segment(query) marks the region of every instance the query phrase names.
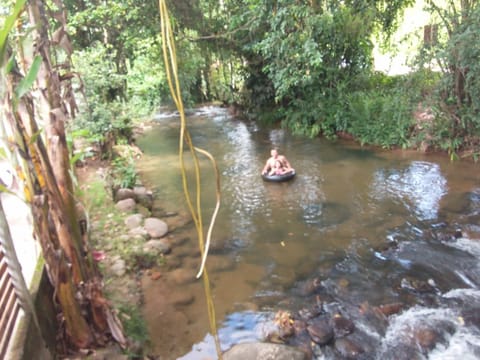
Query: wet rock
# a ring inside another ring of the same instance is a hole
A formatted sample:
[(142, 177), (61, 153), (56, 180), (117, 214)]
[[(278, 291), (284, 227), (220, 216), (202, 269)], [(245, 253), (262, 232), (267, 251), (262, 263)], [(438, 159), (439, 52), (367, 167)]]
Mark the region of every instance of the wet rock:
[(345, 336), (344, 338), (336, 339), (335, 344), (335, 348), (338, 353), (342, 356), (342, 359), (356, 359), (365, 352), (361, 345)]
[(173, 256), (168, 256), (166, 257), (165, 258), (165, 264), (163, 265), (165, 268), (168, 271), (176, 269), (183, 265), (181, 259)]
[(134, 214), (127, 216), (124, 220), (124, 222), (128, 229), (133, 229), (141, 226), (141, 225), (143, 221), (143, 215), (139, 214)]
[(184, 245), (190, 241), (191, 239), (188, 237), (174, 237), (172, 241), (172, 245), (176, 246), (177, 247)]
[(225, 243), (223, 240), (213, 239), (212, 240), (210, 246), (209, 253), (215, 254), (222, 253), (225, 249)]
[(298, 335), (305, 332), (307, 328), (307, 324), (306, 321), (302, 320), (294, 320), (293, 324), (292, 324), (295, 334)]
[(133, 190), (128, 188), (121, 188), (117, 190), (114, 197), (117, 202), (122, 200), (129, 199), (135, 199), (135, 195)]
[(172, 230), (172, 231), (183, 227), (193, 222), (193, 221), (192, 217), (188, 214), (178, 214), (178, 215), (166, 218), (165, 220), (167, 221), (168, 225)]
[(335, 335), (338, 338), (343, 337), (351, 333), (355, 330), (355, 326), (353, 322), (349, 319), (346, 318), (339, 314), (335, 314), (331, 320), (333, 327)]
[(403, 278), (400, 285), (402, 289), (403, 289), (420, 293), (435, 293), (436, 291), (434, 287), (427, 281), (425, 281), (413, 278)]
[(454, 238), (456, 239), (463, 238), (464, 236), (461, 229), (456, 229), (454, 232)]
[(293, 346), (298, 349), (305, 353), (308, 359), (312, 359), (313, 357), (312, 341), (307, 331), (305, 329), (304, 331), (300, 333), (295, 335), (290, 341), (289, 339), (288, 345)]
[(302, 285), (300, 289), (300, 294), (304, 296), (308, 296), (313, 294), (317, 292), (318, 290), (322, 288), (321, 278), (314, 278), (316, 279), (309, 280)]
[(466, 310), (462, 310), (462, 316), (460, 321), (464, 323), (468, 326), (472, 326), (472, 325), (477, 327), (480, 328), (480, 309), (464, 309)]
[(164, 236), (168, 233), (168, 225), (163, 221), (159, 219), (155, 218), (146, 218), (144, 224), (145, 229), (151, 238), (160, 238)]
[(388, 325), (388, 318), (375, 308), (371, 306), (368, 302), (365, 302), (359, 305), (359, 313), (364, 317), (366, 321), (370, 323), (374, 326), (380, 329), (385, 329)]
[(179, 285), (186, 284), (190, 283), (195, 281), (196, 277), (196, 271), (192, 269), (188, 269), (180, 268), (171, 272), (171, 276), (175, 283)]
[(127, 212), (132, 212), (135, 210), (136, 204), (134, 199), (129, 198), (127, 199), (121, 200), (116, 203), (116, 207), (120, 212), (129, 213)]
[(384, 351), (376, 358), (381, 359), (385, 359), (406, 360), (423, 360), (426, 358), (420, 354), (416, 348), (404, 344), (395, 344), (387, 348), (389, 349)]
[(293, 327), (292, 324), (288, 324), (288, 326), (283, 327), (279, 328), (279, 332), (278, 332), (280, 340), (284, 340), (294, 335), (295, 332)]
[(145, 218), (152, 217), (152, 214), (150, 210), (145, 207), (141, 205), (137, 204), (136, 207), (136, 209), (137, 213), (141, 214)]
[(317, 303), (308, 308), (304, 308), (300, 310), (299, 311), (299, 315), (301, 319), (305, 320), (309, 320), (314, 318), (324, 313), (326, 311), (324, 311), (322, 303)]
[(181, 247), (176, 246), (175, 249), (175, 254), (177, 257), (184, 258), (189, 258), (193, 259), (195, 258), (199, 258), (201, 254), (200, 249), (196, 246), (179, 246)]
[(235, 261), (232, 259), (221, 256), (215, 255), (208, 255), (207, 266), (208, 270), (213, 273), (214, 272), (218, 272), (232, 270), (235, 266)]
[(245, 343), (236, 345), (222, 355), (224, 360), (244, 360), (248, 359), (263, 360), (307, 360), (307, 355), (303, 352), (295, 348), (280, 344), (260, 343)]
[(320, 345), (325, 345), (332, 341), (334, 336), (334, 331), (327, 318), (325, 317), (319, 317), (310, 321), (308, 327), (307, 325), (307, 330), (312, 340), (316, 343)]
[(378, 306), (374, 308), (375, 310), (388, 317), (388, 316), (399, 313), (403, 308), (405, 306), (401, 303), (389, 303), (391, 304), (386, 304)]
[(153, 193), (145, 188), (146, 187), (134, 187), (133, 191), (136, 202), (151, 211), (153, 207)]

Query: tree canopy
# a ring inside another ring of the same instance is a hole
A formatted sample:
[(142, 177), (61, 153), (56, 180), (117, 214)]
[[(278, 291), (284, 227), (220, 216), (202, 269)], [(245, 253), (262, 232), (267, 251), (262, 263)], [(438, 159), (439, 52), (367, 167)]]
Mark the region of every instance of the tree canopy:
[[(362, 143), (369, 143), (387, 147), (414, 147), (427, 140), (429, 146), (448, 149), (453, 153), (466, 145), (465, 138), (478, 128), (477, 77), (474, 46), (462, 49), (478, 32), (478, 5), (472, 1), (425, 1), (431, 19), (429, 27), (437, 32), (439, 41), (426, 45), (419, 40), (417, 68), (411, 64), (412, 73), (404, 76), (390, 76), (376, 72), (373, 65), (374, 42), (388, 41), (403, 20), (404, 10), (414, 4), (415, 0), (345, 0), (249, 0), (201, 1), (181, 0), (168, 2), (178, 48), (179, 72), (185, 104), (215, 100), (241, 108), (245, 116), (267, 123), (280, 122), (295, 132), (313, 136), (320, 134), (331, 137), (347, 133)], [(70, 16), (69, 25), (78, 57), (74, 58), (85, 78), (86, 87), (92, 100), (86, 124), (103, 124), (92, 129), (125, 127), (125, 119), (147, 114), (170, 101), (160, 54), (158, 5), (153, 1), (142, 4), (127, 0), (106, 2), (65, 0)], [(448, 123), (455, 128), (456, 140), (436, 135), (438, 128), (431, 126), (429, 134), (418, 134), (413, 115), (420, 103), (433, 110), (440, 109), (437, 118), (448, 117)], [(457, 125), (464, 113), (470, 119), (468, 128), (459, 129)], [(469, 137), (468, 146), (475, 147), (476, 140)], [(432, 64), (440, 64), (440, 72), (432, 70)], [(425, 29), (415, 29), (419, 38)], [(454, 99), (455, 109), (446, 105)]]

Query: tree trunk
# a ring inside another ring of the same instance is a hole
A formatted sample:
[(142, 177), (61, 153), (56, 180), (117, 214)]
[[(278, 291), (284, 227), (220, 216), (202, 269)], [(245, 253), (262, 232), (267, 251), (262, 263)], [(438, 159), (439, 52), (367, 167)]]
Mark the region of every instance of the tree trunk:
[[(65, 15), (61, 1), (54, 0), (58, 10), (50, 15), (61, 24), (54, 33), (57, 37), (54, 44), (49, 37), (49, 24), (44, 0), (30, 0), (27, 6), (34, 46), (33, 49), (24, 49), (21, 41), (17, 45), (17, 57), (21, 62), (23, 69), (19, 69), (14, 62), (7, 79), (4, 113), (10, 127), (10, 137), (18, 154), (21, 175), (26, 183), (26, 200), (30, 203), (34, 220), (35, 235), (41, 244), (49, 278), (55, 289), (56, 300), (62, 313), (61, 322), (69, 349), (78, 349), (97, 346), (105, 343), (111, 334), (122, 346), (127, 345), (121, 326), (103, 296), (99, 273), (88, 250), (87, 237), (82, 234), (77, 214), (65, 130), (65, 123), (69, 117), (62, 80), (70, 77), (59, 72), (68, 68), (71, 48), (65, 29)], [(31, 93), (18, 91), (29, 77), (29, 72), (36, 56), (41, 56), (41, 62), (35, 80)], [(64, 50), (65, 64), (54, 64), (51, 55), (55, 49), (54, 45), (58, 45)], [(41, 123), (45, 126), (41, 130), (37, 123)], [(72, 109), (72, 99), (68, 98), (68, 101)], [(29, 58), (23, 54), (33, 54)]]

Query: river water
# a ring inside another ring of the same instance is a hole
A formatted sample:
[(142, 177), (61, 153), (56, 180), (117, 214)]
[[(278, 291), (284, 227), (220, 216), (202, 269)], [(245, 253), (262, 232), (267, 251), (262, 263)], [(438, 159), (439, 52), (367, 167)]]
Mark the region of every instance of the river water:
[[(356, 329), (348, 337), (358, 351), (357, 359), (453, 359), (462, 356), (463, 360), (480, 358), (480, 173), (478, 165), (467, 162), (450, 162), (447, 158), (414, 152), (374, 150), (347, 142), (295, 137), (280, 129), (264, 129), (231, 117), (221, 108), (205, 107), (189, 112), (187, 122), (195, 146), (206, 149), (216, 158), (221, 175), (222, 204), (213, 235), (212, 251), (207, 261), (221, 349), (225, 351), (235, 344), (252, 341), (267, 341), (277, 330), (274, 319), (278, 311), (288, 311), (294, 319), (322, 303), (324, 313), (343, 315), (354, 323)], [(216, 359), (215, 346), (210, 330), (202, 281), (190, 279), (198, 269), (200, 258), (193, 224), (172, 226), (172, 253), (166, 256), (159, 279), (153, 280), (146, 274), (143, 280), (145, 299), (144, 311), (152, 340), (152, 352), (164, 359)], [(137, 163), (144, 182), (152, 188), (158, 201), (157, 205), (167, 216), (188, 218), (181, 182), (178, 154), (179, 118), (172, 113), (156, 116), (154, 125), (136, 141), (145, 154)], [(273, 145), (289, 158), (298, 175), (287, 183), (264, 183), (259, 174)], [(208, 218), (214, 207), (215, 183), (209, 160), (201, 156), (204, 218)], [(340, 347), (332, 343), (325, 346), (312, 346), (312, 356), (316, 359), (344, 359)], [(401, 309), (388, 314), (379, 315), (378, 307), (401, 303)], [(284, 339), (291, 344), (298, 340)]]

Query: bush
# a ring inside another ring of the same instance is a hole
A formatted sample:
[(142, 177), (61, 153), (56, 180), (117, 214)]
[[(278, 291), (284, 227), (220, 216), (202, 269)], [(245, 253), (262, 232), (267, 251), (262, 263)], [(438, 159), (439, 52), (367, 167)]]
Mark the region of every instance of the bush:
[(111, 171), (110, 176), (112, 180), (112, 186), (114, 189), (123, 188), (132, 188), (136, 185), (137, 179), (137, 173), (134, 164), (133, 157), (127, 157), (129, 158), (122, 157), (118, 157), (112, 160), (112, 167)]

